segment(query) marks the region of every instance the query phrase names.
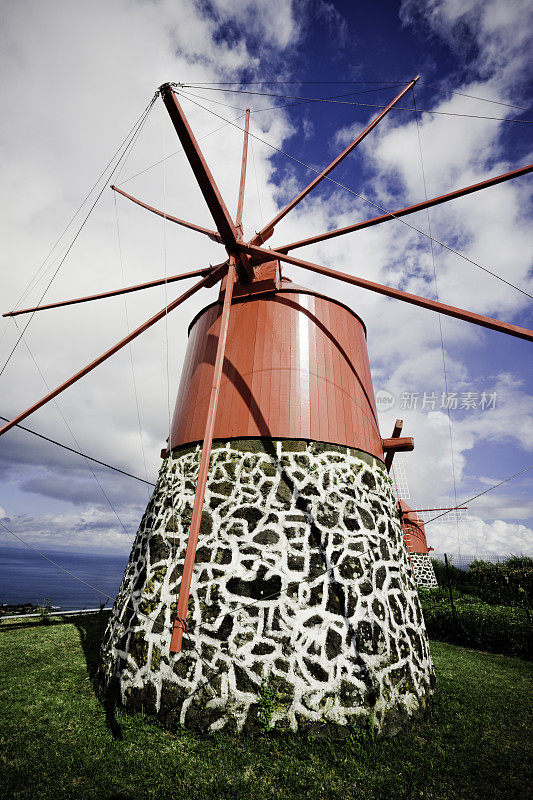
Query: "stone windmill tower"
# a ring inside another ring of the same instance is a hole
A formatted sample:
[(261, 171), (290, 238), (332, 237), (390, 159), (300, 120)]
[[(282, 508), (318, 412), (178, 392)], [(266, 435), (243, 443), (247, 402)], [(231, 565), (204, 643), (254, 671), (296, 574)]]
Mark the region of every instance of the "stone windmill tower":
[(423, 519), (418, 515), (416, 510), (411, 509), (403, 499), (398, 502), (402, 531), (412, 567), (417, 587), (432, 589), (438, 586), (434, 569), (429, 556), (430, 548), (428, 547)]
[(200, 232), (225, 246), (228, 256), (222, 264), (170, 279), (203, 275), (194, 286), (108, 351), (0, 430), (0, 435), (88, 372), (202, 288), (221, 282), (220, 298), (203, 309), (190, 324), (188, 347), (169, 439), (155, 490), (142, 519), (102, 646), (98, 683), (101, 696), (114, 696), (126, 707), (156, 714), (166, 725), (180, 724), (204, 730), (255, 728), (260, 699), (267, 685), (275, 698), (268, 724), (297, 729), (328, 725), (347, 726), (360, 716), (372, 717), (378, 729), (393, 728), (423, 711), (435, 680), (423, 621), (388, 473), (395, 451), (413, 449), (412, 438), (380, 437), (363, 321), (345, 304), (291, 282), (281, 274), (280, 263), (288, 263), (432, 310), (522, 338), (533, 339), (533, 332), (298, 259), (288, 252), (308, 244), (395, 218), (530, 171), (529, 167), (378, 218), (273, 249), (263, 247), (279, 221), (331, 172), (417, 82), (415, 77), (360, 135), (249, 242), (243, 242), (242, 225), (249, 115), (246, 119), (238, 208), (232, 220), (178, 100), (179, 86), (166, 84), (159, 91), (217, 227), (211, 231), (136, 202), (166, 218)]

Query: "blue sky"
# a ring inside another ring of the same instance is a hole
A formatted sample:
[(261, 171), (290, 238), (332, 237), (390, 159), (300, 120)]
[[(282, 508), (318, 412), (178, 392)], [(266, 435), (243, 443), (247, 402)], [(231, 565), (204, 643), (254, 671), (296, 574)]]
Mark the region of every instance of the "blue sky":
[[(352, 93), (345, 101), (381, 105), (400, 91), (394, 84), (421, 75), (416, 91), (422, 158), (429, 197), (531, 162), (530, 124), (478, 117), (530, 119), (531, 64), (527, 48), (532, 16), (526, 1), (356, 2), (227, 0), (166, 2), (37, 3), (24, 0), (5, 9), (0, 52), (6, 80), (1, 90), (7, 123), (0, 142), (6, 172), (3, 184), (3, 311), (15, 305), (122, 137), (164, 80), (221, 87), (219, 82), (242, 81), (256, 85), (226, 87), (274, 94), (323, 98)], [(403, 459), (414, 505), (447, 505), (466, 498), (533, 464), (531, 347), (524, 342), (445, 318), (442, 326), (449, 392), (457, 393), (459, 409), (451, 411), (455, 489), (452, 471), (448, 417), (439, 405), (444, 383), (438, 316), (288, 267), (291, 278), (348, 302), (365, 320), (375, 388), (394, 396), (394, 406), (381, 413), (382, 435), (387, 435), (400, 414), (417, 448)], [(57, 403), (37, 412), (26, 424), (73, 447), (72, 433), (85, 452), (154, 481), (178, 384), (188, 321), (212, 297), (207, 293), (168, 320), (168, 338), (163, 324), (99, 369), (64, 394)], [(235, 209), (241, 133), (219, 119), (234, 121), (248, 104), (252, 109), (252, 146), (244, 218), (250, 236), (314, 175), (259, 140), (266, 141), (316, 169), (325, 165), (380, 110), (363, 105), (309, 102), (276, 109), (292, 99), (193, 88), (195, 99), (219, 117), (183, 98), (183, 103), (230, 209)], [(126, 553), (148, 497), (142, 484), (98, 468), (93, 475), (84, 461), (15, 430), (0, 440), (0, 507), (10, 529), (42, 548), (113, 549)], [(178, 272), (224, 258), (218, 246), (118, 201), (120, 253), (113, 196), (106, 190), (45, 297), (50, 300), (80, 295)], [(139, 295), (36, 316), (13, 356), (0, 379), (3, 416), (11, 416), (46, 392), (64, 379), (165, 304), (163, 289)], [(530, 177), (526, 177), (430, 211), (433, 236), (532, 294)], [(429, 239), (394, 220), (374, 229), (300, 250), (299, 256), (425, 296), (436, 297)], [(385, 120), (331, 177), (389, 211), (424, 199), (418, 132), (412, 110), (397, 110)], [(126, 182), (123, 189), (209, 228), (213, 224), (183, 156), (178, 154), (175, 135), (160, 101), (154, 108), (117, 183), (163, 159), (159, 165)], [(439, 522), (427, 533), (434, 548), (470, 552), (533, 552), (532, 471), (473, 502), (465, 530)], [(532, 328), (530, 298), (436, 244), (434, 254), (440, 300)], [(270, 243), (279, 244), (380, 213), (361, 198), (327, 181), (281, 223)], [(24, 306), (38, 300), (82, 218), (80, 214), (45, 264), (25, 297)], [(3, 365), (19, 335), (12, 321), (0, 328), (0, 356)], [(427, 232), (428, 218), (424, 211), (406, 220)], [(494, 408), (479, 408), (482, 394), (497, 396)], [(475, 395), (477, 408), (460, 409), (462, 396)], [(435, 407), (421, 408), (424, 394), (440, 398)], [(413, 109), (411, 95), (400, 105)]]

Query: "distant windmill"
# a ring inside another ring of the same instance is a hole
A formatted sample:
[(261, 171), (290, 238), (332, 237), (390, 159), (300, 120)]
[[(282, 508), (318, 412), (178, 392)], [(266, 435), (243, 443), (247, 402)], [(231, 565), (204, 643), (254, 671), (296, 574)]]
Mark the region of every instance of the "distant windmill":
[(285, 262), (393, 298), (516, 337), (533, 340), (529, 330), (324, 267), (289, 255), (293, 249), (398, 218), (530, 172), (532, 165), (400, 210), (272, 249), (264, 247), (278, 223), (345, 158), (416, 83), (415, 77), (325, 169), (250, 240), (244, 243), (242, 221), (249, 123), (247, 111), (236, 217), (232, 219), (177, 98), (181, 85), (164, 84), (159, 91), (217, 228), (211, 231), (130, 199), (166, 219), (204, 234), (225, 247), (227, 255), (221, 264), (168, 278), (166, 283), (195, 275), (202, 279), (108, 351), (2, 428), (4, 434), (201, 289), (221, 282), (220, 298), (201, 310), (190, 325), (189, 341), (168, 445), (155, 490), (139, 529), (103, 644), (98, 680), (102, 696), (115, 695), (126, 707), (156, 714), (166, 723), (215, 730), (257, 726), (257, 706), (266, 680), (277, 698), (270, 723), (306, 730), (311, 724), (347, 726), (362, 715), (371, 716), (380, 730), (422, 713), (435, 681), (426, 634), (388, 475), (394, 452), (413, 450), (413, 439), (399, 436), (380, 437), (363, 321), (343, 303), (292, 283), (280, 273)]
[[(438, 586), (433, 566), (429, 554), (434, 548), (428, 546), (424, 524), (438, 513), (443, 515), (443, 521), (463, 525), (467, 515), (467, 507), (420, 508), (412, 509), (405, 501), (410, 499), (410, 494), (403, 459), (397, 458), (392, 469), (394, 490), (397, 500), (397, 506), (404, 539), (416, 584), (419, 587), (432, 589)], [(397, 419), (396, 426), (402, 422)]]

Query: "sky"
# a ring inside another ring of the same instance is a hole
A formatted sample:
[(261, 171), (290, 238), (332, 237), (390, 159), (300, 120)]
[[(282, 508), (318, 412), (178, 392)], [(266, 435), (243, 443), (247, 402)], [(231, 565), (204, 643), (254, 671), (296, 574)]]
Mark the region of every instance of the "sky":
[[(244, 108), (251, 107), (251, 144), (244, 214), (245, 238), (258, 230), (305, 185), (345, 146), (414, 75), (421, 75), (416, 88), (417, 119), (411, 94), (376, 128), (323, 185), (281, 222), (269, 244), (281, 244), (382, 213), (476, 182), (531, 162), (531, 66), (527, 47), (533, 12), (528, 0), (356, 0), (349, 2), (318, 0), (94, 0), (90, 2), (21, 0), (1, 6), (0, 57), (4, 79), (0, 91), (4, 122), (1, 132), (2, 311), (47, 302), (108, 290), (224, 261), (224, 248), (194, 232), (166, 223), (106, 189), (114, 153), (164, 81), (182, 82), (181, 101), (231, 213), (236, 209)], [(415, 450), (402, 458), (413, 507), (452, 506), (533, 465), (531, 346), (527, 343), (290, 267), (283, 270), (294, 281), (344, 301), (365, 320), (382, 436), (389, 436), (397, 416), (404, 418), (404, 434), (415, 437)], [(531, 258), (533, 238), (530, 180), (527, 176), (409, 217), (299, 250), (299, 257), (522, 326), (533, 327)], [(29, 428), (155, 483), (180, 377), (189, 321), (218, 291), (210, 289), (197, 296), (23, 423)], [(9, 529), (42, 550), (119, 551), (127, 555), (152, 487), (86, 461), (16, 428), (0, 439), (0, 519)], [(10, 419), (166, 305), (164, 287), (113, 299), (36, 314), (13, 353), (25, 317), (0, 322), (0, 414)], [(208, 227), (214, 225), (159, 98), (114, 180), (125, 190), (170, 213)], [(466, 523), (438, 520), (426, 527), (429, 544), (438, 552), (473, 554), (533, 553), (533, 469), (471, 502)], [(21, 544), (0, 527), (1, 544)], [(427, 237), (430, 224), (432, 237), (467, 257), (468, 261)], [(182, 285), (167, 288), (168, 300), (183, 292)], [(472, 261), (517, 287), (500, 281)]]

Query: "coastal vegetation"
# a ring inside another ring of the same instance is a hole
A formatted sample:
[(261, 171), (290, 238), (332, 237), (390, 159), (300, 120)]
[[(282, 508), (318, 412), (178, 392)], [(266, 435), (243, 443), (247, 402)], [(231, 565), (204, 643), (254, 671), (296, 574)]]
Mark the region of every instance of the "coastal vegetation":
[(533, 620), (531, 610), (533, 599), (533, 558), (513, 556), (498, 564), (480, 560), (473, 561), (465, 571), (450, 565), (446, 568), (442, 561), (432, 560), (439, 585), (437, 589), (428, 590), (418, 589), (429, 638), (463, 645), (472, 648), (531, 659), (533, 655)]

